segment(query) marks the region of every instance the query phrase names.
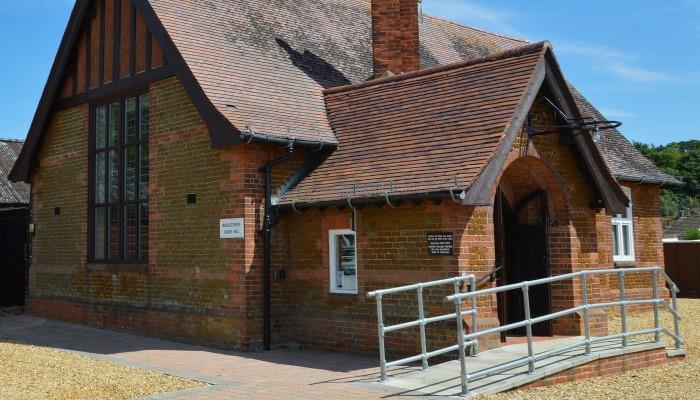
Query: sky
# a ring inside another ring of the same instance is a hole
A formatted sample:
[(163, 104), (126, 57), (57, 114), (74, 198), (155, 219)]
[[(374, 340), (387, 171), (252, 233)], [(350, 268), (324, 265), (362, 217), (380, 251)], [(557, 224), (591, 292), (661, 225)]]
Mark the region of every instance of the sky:
[[(696, 122), (700, 109), (700, 0), (636, 0), (595, 0), (581, 1), (539, 0), (535, 1), (475, 0), (423, 0), (424, 12), (486, 30), (531, 41), (549, 40), (553, 45), (554, 51), (566, 77), (599, 108), (608, 119), (623, 121), (621, 129), (629, 139), (658, 145), (681, 140), (700, 139), (700, 128)], [(31, 122), (75, 0), (1, 0), (0, 13), (0, 129), (0, 138), (24, 138)]]

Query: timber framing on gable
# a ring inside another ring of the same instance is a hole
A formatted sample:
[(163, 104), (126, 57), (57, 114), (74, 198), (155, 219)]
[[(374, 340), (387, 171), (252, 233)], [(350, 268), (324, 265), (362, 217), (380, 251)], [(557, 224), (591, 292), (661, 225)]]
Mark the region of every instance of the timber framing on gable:
[(169, 67), (158, 42), (152, 41), (152, 34), (143, 17), (130, 0), (94, 0), (88, 7), (80, 25), (81, 29), (69, 55), (62, 77), (61, 86), (54, 109), (62, 109), (98, 99), (127, 88), (135, 83), (145, 83), (173, 75), (173, 71)]
[(23, 149), (9, 176), (10, 180), (29, 182), (35, 156), (38, 152), (47, 123), (53, 112), (81, 104), (108, 99), (148, 88), (150, 83), (172, 76), (178, 77), (209, 129), (213, 147), (222, 147), (240, 142), (239, 133), (214, 107), (204, 93), (147, 0), (77, 0), (72, 12), (25, 142)]

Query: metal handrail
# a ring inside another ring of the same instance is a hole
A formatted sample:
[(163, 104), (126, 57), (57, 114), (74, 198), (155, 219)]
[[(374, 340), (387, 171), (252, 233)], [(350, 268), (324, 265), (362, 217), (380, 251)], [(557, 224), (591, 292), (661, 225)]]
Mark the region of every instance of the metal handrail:
[[(479, 296), (519, 289), (523, 291), (523, 300), (525, 319), (522, 321), (480, 331), (475, 328), (466, 336), (460, 323), (457, 334), (461, 373), (461, 391), (463, 395), (469, 394), (468, 385), (469, 381), (492, 374), (527, 365), (529, 374), (535, 373), (537, 361), (584, 345), (586, 355), (591, 355), (591, 344), (608, 340), (621, 339), (623, 348), (627, 346), (629, 337), (654, 333), (654, 341), (659, 343), (661, 332), (674, 338), (676, 349), (680, 349), (683, 343), (680, 337), (679, 321), (681, 317), (677, 307), (676, 297), (678, 289), (671, 279), (666, 275), (661, 267), (642, 267), (636, 268), (597, 270), (588, 270), (524, 282), (455, 294), (447, 296), (445, 300), (455, 302), (456, 318), (461, 314), (461, 305), (464, 300), (471, 299), (472, 305)], [(465, 344), (475, 340), (482, 336), (508, 331), (520, 327), (526, 327), (528, 356), (523, 358), (473, 373), (468, 375), (466, 368)], [(581, 280), (582, 305), (532, 318), (530, 314), (529, 287), (576, 278)], [(562, 317), (577, 312), (583, 312), (585, 339), (572, 344), (535, 354), (533, 348), (532, 325)], [(589, 304), (587, 290), (588, 286), (587, 281), (588, 275), (617, 274), (619, 281), (619, 301)], [(620, 306), (622, 333), (592, 338), (590, 330), (590, 309), (615, 307)], [(652, 273), (652, 300), (625, 300), (625, 274)], [(628, 332), (626, 322), (626, 312), (629, 305), (653, 305), (654, 317), (654, 328), (632, 332)], [(664, 273), (664, 282), (670, 286), (672, 302), (670, 309), (674, 319), (674, 333), (660, 326), (659, 306), (664, 304), (668, 305), (665, 300), (659, 298), (658, 287), (659, 273)]]
[[(463, 274), (462, 276), (386, 289), (377, 290), (367, 293), (367, 297), (376, 297), (378, 331), (380, 358), (381, 381), (386, 380), (388, 367), (406, 364), (420, 360), (425, 371), (429, 366), (428, 360), (434, 357), (471, 346), (474, 353), (478, 353), (478, 343), (477, 339), (465, 342), (463, 336), (458, 344), (428, 352), (427, 347), (425, 326), (431, 323), (453, 319), (457, 319), (457, 323), (461, 330), (462, 318), (467, 315), (472, 315), (473, 329), (476, 329), (477, 318), (476, 297), (472, 298), (472, 309), (464, 311), (461, 310), (461, 300), (457, 312), (426, 318), (424, 309), (423, 290), (426, 288), (452, 284), (456, 295), (461, 293), (460, 284), (465, 281), (470, 281), (470, 290), (476, 290), (476, 279), (474, 275)], [(418, 319), (384, 327), (382, 302), (383, 296), (415, 290), (417, 292), (418, 314)], [(418, 326), (420, 330), (421, 354), (389, 362), (386, 361), (385, 344), (385, 334), (390, 332)]]
[(502, 265), (498, 265), (500, 266), (495, 266), (491, 271), (477, 280), (476, 283), (477, 286), (487, 279), (488, 279), (492, 282), (495, 278), (495, 274), (504, 268)]

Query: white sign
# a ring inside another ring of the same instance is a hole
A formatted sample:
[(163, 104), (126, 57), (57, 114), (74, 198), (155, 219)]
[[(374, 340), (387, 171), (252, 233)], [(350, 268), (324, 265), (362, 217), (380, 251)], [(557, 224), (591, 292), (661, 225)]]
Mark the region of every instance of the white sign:
[(244, 218), (235, 218), (231, 219), (220, 219), (220, 239), (227, 239), (244, 238)]

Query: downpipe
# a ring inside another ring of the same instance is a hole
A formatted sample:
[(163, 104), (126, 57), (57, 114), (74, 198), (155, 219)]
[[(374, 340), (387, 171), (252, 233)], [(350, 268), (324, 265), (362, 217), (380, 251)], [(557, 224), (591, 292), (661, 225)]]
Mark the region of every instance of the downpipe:
[(270, 266), (271, 258), (270, 254), (271, 240), (271, 228), (277, 222), (273, 220), (272, 212), (271, 189), (272, 171), (274, 167), (287, 161), (290, 157), (294, 150), (294, 141), (287, 141), (287, 152), (282, 156), (269, 162), (259, 169), (265, 173), (265, 194), (263, 233), (263, 330), (263, 347), (265, 351), (270, 351), (271, 321), (270, 308), (271, 298), (270, 275)]

